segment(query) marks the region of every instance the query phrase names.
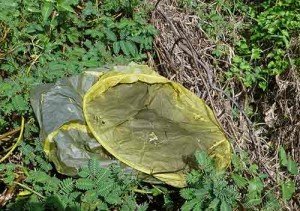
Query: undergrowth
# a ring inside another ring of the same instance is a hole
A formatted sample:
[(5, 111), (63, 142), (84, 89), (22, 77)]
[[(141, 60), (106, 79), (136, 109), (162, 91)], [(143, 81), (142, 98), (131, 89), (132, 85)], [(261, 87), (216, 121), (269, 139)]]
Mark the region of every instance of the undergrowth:
[[(196, 159), (200, 169), (194, 170), (187, 176), (188, 188), (182, 189), (180, 192), (181, 196), (186, 200), (182, 207), (182, 210), (221, 210), (223, 211), (240, 209), (255, 210), (280, 210), (282, 206), (286, 201), (290, 200), (295, 192), (295, 182), (289, 178), (293, 178), (298, 174), (297, 165), (293, 160), (294, 171), (290, 171), (290, 177), (284, 181), (280, 181), (281, 187), (270, 187), (265, 181), (270, 179), (269, 175), (260, 172), (258, 166), (251, 162), (246, 152), (243, 151), (238, 154), (233, 155), (231, 171), (225, 172), (216, 170), (214, 160), (208, 156), (205, 152), (200, 152), (196, 153)], [(281, 195), (279, 199), (274, 193), (280, 189), (281, 191)], [(283, 155), (284, 161), (287, 155)]]
[[(205, 152), (197, 152), (195, 156), (199, 168), (191, 171), (187, 177), (188, 188), (172, 190), (163, 185), (157, 185), (147, 186), (130, 173), (126, 173), (116, 164), (106, 168), (100, 167), (99, 161), (91, 160), (87, 166), (80, 170), (77, 177), (66, 177), (55, 172), (52, 166), (45, 157), (40, 140), (30, 143), (22, 143), (19, 149), (23, 158), (23, 163), (0, 164), (0, 179), (7, 187), (19, 190), (16, 196), (6, 207), (10, 210), (106, 210), (110, 209), (125, 210), (146, 210), (151, 201), (145, 200), (141, 202), (137, 199), (144, 195), (152, 199), (163, 196), (163, 203), (157, 206), (167, 210), (174, 210), (178, 209), (185, 210), (231, 210), (241, 208), (255, 210), (279, 210), (284, 203), (292, 198), (295, 191), (296, 184), (292, 179), (298, 172), (297, 165), (286, 153), (282, 147), (280, 157), (282, 168), (286, 168), (288, 178), (284, 181), (280, 181), (281, 187), (271, 187), (265, 182), (270, 176), (260, 172), (256, 164), (252, 164), (246, 152), (242, 152), (233, 156), (231, 171), (226, 172), (220, 171), (215, 168), (214, 160)], [(171, 194), (179, 195), (185, 200), (183, 204), (179, 204), (172, 200)], [(274, 192), (281, 190), (281, 198), (276, 197)]]
[(229, 1), (220, 0), (214, 1), (180, 0), (181, 6), (196, 13), (199, 17), (199, 27), (203, 30), (207, 37), (215, 42), (216, 46), (211, 53), (217, 60), (218, 65), (226, 67), (225, 63), (219, 60), (226, 60), (230, 65), (226, 73), (226, 78), (230, 79), (234, 78), (238, 80), (247, 88), (258, 87), (263, 90), (270, 88), (270, 83), (275, 76), (283, 73), (293, 66), (299, 65), (299, 60), (298, 55), (292, 52), (297, 52), (296, 46), (299, 42), (300, 20), (300, 2), (296, 0), (281, 0), (275, 1), (265, 0), (261, 3), (251, 2), (247, 2), (241, 0)]
[(29, 92), (32, 86), (44, 82), (52, 82), (61, 77), (78, 73), (87, 68), (98, 67), (105, 64), (124, 64), (130, 61), (140, 62), (147, 58), (146, 53), (151, 50), (153, 37), (156, 32), (153, 26), (148, 23), (148, 9), (144, 2), (139, 0), (102, 1), (54, 0), (45, 1), (37, 0), (0, 0), (0, 108), (0, 132), (15, 126), (15, 120), (24, 115), (28, 116), (32, 113), (29, 104)]
[[(99, 162), (91, 159), (88, 165), (79, 171), (77, 178), (63, 177), (52, 172), (52, 165), (48, 163), (43, 154), (41, 143), (37, 140), (33, 145), (23, 143), (19, 148), (25, 160), (23, 164), (0, 164), (1, 174), (1, 180), (9, 187), (17, 186), (24, 190), (19, 192), (17, 198), (11, 203), (7, 205), (7, 209), (12, 210), (103, 210), (113, 209), (128, 210), (146, 210), (147, 204), (140, 205), (136, 203), (134, 189), (138, 186), (138, 181), (133, 175), (125, 174), (121, 168), (117, 165), (113, 165), (108, 168), (101, 168)], [(27, 166), (31, 166), (29, 169)]]

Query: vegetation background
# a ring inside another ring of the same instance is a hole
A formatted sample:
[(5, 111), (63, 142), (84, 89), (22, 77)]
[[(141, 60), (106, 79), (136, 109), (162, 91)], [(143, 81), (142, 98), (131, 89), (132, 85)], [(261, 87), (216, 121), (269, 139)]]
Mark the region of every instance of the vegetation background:
[[(300, 206), (299, 174), (300, 148), (300, 79), (299, 75), (300, 53), (300, 2), (296, 0), (258, 1), (236, 0), (163, 0), (154, 1), (132, 0), (0, 0), (0, 165), (0, 208), (11, 210), (176, 210), (299, 210)], [(233, 147), (233, 158), (231, 167), (225, 172), (217, 172), (214, 168), (214, 161), (201, 151), (195, 155), (200, 168), (190, 173), (187, 179), (189, 186), (181, 190), (162, 185), (151, 185), (143, 183), (132, 176), (124, 173), (117, 165), (102, 170), (94, 159), (82, 170), (76, 179), (58, 174), (44, 155), (38, 135), (39, 130), (29, 103), (29, 91), (36, 84), (52, 82), (62, 77), (80, 73), (87, 68), (99, 67), (105, 64), (126, 64), (131, 61), (146, 63), (168, 78), (178, 81), (204, 99), (213, 108)]]

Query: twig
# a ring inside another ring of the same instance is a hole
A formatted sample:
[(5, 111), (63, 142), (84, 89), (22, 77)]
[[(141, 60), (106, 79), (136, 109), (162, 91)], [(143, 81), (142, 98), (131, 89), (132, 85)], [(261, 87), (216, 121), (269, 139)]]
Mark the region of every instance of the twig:
[(178, 46), (178, 43), (182, 40), (184, 39), (181, 37), (177, 39), (174, 43), (171, 49), (171, 53), (169, 54), (173, 54), (174, 49), (177, 44)]
[(22, 188), (26, 189), (31, 192), (44, 199), (45, 199), (45, 196), (42, 195), (31, 188), (26, 185), (23, 184), (18, 182), (14, 182), (14, 184), (16, 184), (22, 187)]
[(162, 0), (157, 0), (157, 1), (154, 7), (154, 10), (156, 10), (158, 6), (161, 1)]
[(0, 141), (5, 141), (3, 139), (9, 136), (13, 135), (21, 129), (20, 127), (17, 128), (11, 131), (5, 133), (1, 135), (0, 136)]
[(18, 138), (17, 141), (11, 149), (5, 156), (0, 159), (0, 163), (1, 163), (10, 156), (10, 155), (20, 143), (21, 142), (24, 129), (25, 121), (23, 117), (22, 116), (21, 125), (21, 130)]
[(149, 191), (138, 189), (137, 188), (133, 190), (134, 192), (144, 194), (153, 194), (153, 192), (151, 191)]

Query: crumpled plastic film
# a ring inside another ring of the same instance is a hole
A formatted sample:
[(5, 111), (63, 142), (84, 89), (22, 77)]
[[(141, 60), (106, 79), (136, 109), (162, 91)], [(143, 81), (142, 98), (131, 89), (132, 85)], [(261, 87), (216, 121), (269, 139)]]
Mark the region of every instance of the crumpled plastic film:
[(231, 157), (230, 145), (218, 123), (211, 109), (206, 105), (204, 101), (178, 83), (169, 80), (159, 75), (147, 66), (132, 63), (127, 66), (117, 66), (94, 72), (90, 75), (88, 72), (59, 81), (53, 85), (44, 85), (34, 91), (32, 96), (32, 104), (41, 128), (41, 136), (44, 141), (44, 148), (46, 153), (55, 164), (59, 172), (73, 174), (92, 157), (96, 157), (104, 166), (117, 160), (137, 171), (155, 178), (175, 187), (182, 187), (186, 185), (185, 178), (186, 174), (195, 167), (194, 153), (199, 150), (207, 151), (211, 156), (215, 157), (218, 169), (224, 169), (229, 165)]

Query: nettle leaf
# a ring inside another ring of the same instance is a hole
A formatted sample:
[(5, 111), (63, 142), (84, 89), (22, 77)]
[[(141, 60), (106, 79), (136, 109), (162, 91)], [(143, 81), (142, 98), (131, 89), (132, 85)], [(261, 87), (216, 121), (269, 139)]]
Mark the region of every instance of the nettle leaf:
[(280, 147), (279, 153), (279, 157), (281, 165), (286, 166), (287, 166), (288, 161), (287, 160), (287, 155), (283, 147)]
[(144, 43), (144, 38), (141, 36), (133, 36), (135, 37), (131, 37), (127, 39), (130, 40), (136, 43), (140, 44)]
[(130, 41), (125, 41), (125, 45), (128, 51), (132, 56), (136, 56), (138, 52), (136, 44)]
[(294, 193), (296, 189), (295, 188), (295, 182), (293, 181), (287, 180), (289, 181), (286, 181), (281, 184), (282, 190), (282, 195), (283, 199), (287, 201), (290, 200)]
[(247, 184), (248, 183), (247, 179), (242, 176), (237, 174), (233, 174), (232, 177), (232, 178), (237, 186), (240, 188), (244, 188)]
[(258, 169), (258, 165), (254, 164), (252, 164), (251, 166), (250, 164), (249, 171), (250, 173), (255, 174), (256, 174)]
[(120, 40), (120, 47), (123, 53), (127, 56), (131, 55), (130, 54), (130, 53), (125, 43), (126, 42), (122, 40), (121, 42)]
[(297, 163), (290, 157), (292, 156), (287, 156), (287, 155), (283, 147), (280, 147), (279, 154), (280, 164), (283, 166), (287, 167), (288, 170), (291, 174), (296, 175), (298, 174), (298, 168)]
[(41, 9), (41, 13), (43, 18), (43, 22), (45, 23), (51, 14), (53, 10), (54, 6), (53, 8), (53, 3), (51, 2), (45, 1), (45, 2), (42, 7)]
[(119, 54), (120, 50), (120, 42), (114, 42), (113, 45), (113, 50), (115, 54)]
[(263, 189), (263, 182), (257, 177), (249, 181), (248, 192), (251, 193), (251, 192), (260, 193)]
[(105, 33), (108, 40), (115, 42), (117, 41), (117, 37), (113, 31), (109, 28), (105, 28), (104, 30), (104, 34)]
[(290, 173), (294, 175), (297, 175), (298, 173), (298, 167), (296, 162), (291, 159), (293, 158), (289, 157), (287, 163), (287, 168)]

